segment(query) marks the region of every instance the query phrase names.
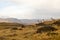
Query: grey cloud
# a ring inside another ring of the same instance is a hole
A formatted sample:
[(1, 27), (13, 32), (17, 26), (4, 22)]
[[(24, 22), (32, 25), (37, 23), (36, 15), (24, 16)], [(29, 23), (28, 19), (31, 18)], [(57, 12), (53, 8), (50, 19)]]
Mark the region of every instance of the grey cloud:
[(52, 10), (48, 9), (36, 9), (34, 13), (33, 14), (34, 18), (49, 18), (53, 17), (56, 18), (60, 18), (60, 13), (59, 9), (50, 9)]
[[(16, 10), (12, 8), (14, 8), (15, 7), (10, 7), (10, 6), (5, 8), (3, 12), (1, 13), (3, 16), (4, 13), (8, 14), (10, 16), (16, 17), (19, 18), (17, 17), (21, 18), (19, 17), (26, 18), (51, 18), (49, 17), (59, 18), (60, 16), (60, 0), (5, 0), (6, 1), (7, 1), (11, 2), (15, 4), (16, 7), (17, 5)], [(15, 13), (16, 15), (15, 16), (11, 15)], [(12, 13), (10, 14), (7, 13)], [(4, 0), (2, 0), (3, 2)], [(9, 11), (8, 12), (8, 10), (9, 10)], [(22, 17), (23, 16), (25, 17)], [(1, 0), (0, 0), (0, 1), (1, 1)]]

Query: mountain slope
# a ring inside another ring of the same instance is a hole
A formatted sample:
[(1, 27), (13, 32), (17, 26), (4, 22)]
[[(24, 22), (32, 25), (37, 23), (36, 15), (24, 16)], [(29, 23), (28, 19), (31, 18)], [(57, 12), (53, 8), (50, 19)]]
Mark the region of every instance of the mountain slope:
[[(26, 25), (35, 24), (39, 22), (38, 19), (22, 19), (10, 18), (4, 18), (6, 19), (0, 18), (0, 22), (12, 22), (16, 23), (25, 24)], [(40, 19), (40, 21), (41, 21), (41, 20)]]

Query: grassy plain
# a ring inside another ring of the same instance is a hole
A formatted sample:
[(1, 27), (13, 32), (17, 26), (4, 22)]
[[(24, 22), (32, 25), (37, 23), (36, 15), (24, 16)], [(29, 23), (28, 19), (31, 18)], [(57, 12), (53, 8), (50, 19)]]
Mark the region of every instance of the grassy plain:
[(60, 19), (55, 19), (57, 20), (45, 21), (37, 24), (31, 25), (24, 25), (16, 23), (3, 23), (5, 22), (1, 23), (0, 24), (0, 40), (60, 40)]

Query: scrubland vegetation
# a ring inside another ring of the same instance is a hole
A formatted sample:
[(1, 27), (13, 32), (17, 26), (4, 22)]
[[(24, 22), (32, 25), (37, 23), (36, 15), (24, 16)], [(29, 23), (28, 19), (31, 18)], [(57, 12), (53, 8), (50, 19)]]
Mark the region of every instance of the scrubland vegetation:
[(25, 25), (17, 23), (3, 23), (5, 22), (1, 23), (0, 24), (0, 40), (60, 40), (60, 19), (53, 19), (55, 20), (41, 22), (37, 24), (31, 25)]

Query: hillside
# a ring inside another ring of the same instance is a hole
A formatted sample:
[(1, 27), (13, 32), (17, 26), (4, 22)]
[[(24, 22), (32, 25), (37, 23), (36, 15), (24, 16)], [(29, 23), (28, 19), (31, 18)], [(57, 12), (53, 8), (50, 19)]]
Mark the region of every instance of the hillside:
[[(18, 23), (26, 25), (30, 25), (38, 23), (38, 20), (40, 19), (23, 19), (11, 18), (0, 18), (0, 22), (4, 22), (13, 23)], [(41, 22), (41, 19), (40, 20)]]
[(54, 20), (45, 21), (32, 25), (25, 25), (17, 23), (8, 23), (4, 22), (0, 23), (0, 40), (60, 40), (60, 19), (56, 19)]

